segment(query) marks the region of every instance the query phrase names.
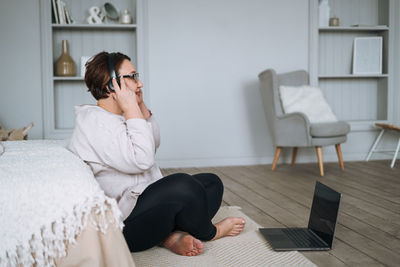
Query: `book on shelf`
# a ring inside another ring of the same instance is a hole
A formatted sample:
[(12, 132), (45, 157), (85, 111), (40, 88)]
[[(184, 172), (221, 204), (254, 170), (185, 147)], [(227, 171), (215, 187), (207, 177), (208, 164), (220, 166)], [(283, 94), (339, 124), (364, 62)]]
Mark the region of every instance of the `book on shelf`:
[(65, 2), (64, 2), (60, 0), (52, 0), (52, 6), (53, 16), (54, 20), (53, 20), (55, 24), (72, 24), (73, 22), (73, 20), (66, 6)]
[(68, 10), (65, 6), (64, 4), (64, 11), (66, 16), (67, 24), (72, 24), (73, 22)]
[(53, 18), (54, 23), (59, 24), (58, 9), (56, 4), (56, 0), (52, 0), (52, 6), (53, 16), (54, 20)]
[(64, 14), (63, 9), (62, 1), (58, 0), (57, 0), (57, 4), (59, 19), (59, 24), (65, 24)]

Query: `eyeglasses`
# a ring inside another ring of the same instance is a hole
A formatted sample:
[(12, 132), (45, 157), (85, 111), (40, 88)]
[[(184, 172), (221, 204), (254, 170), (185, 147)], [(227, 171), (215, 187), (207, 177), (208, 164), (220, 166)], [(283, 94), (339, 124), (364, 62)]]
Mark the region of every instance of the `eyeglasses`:
[(119, 78), (123, 77), (124, 78), (129, 78), (135, 81), (136, 82), (138, 82), (139, 78), (139, 73), (132, 73), (134, 74), (120, 75)]

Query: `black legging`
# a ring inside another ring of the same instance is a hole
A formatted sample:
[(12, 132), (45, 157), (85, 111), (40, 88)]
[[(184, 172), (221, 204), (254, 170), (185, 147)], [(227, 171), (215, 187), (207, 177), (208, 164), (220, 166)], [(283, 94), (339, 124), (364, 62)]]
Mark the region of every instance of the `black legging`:
[(196, 238), (202, 240), (210, 240), (216, 235), (216, 227), (212, 224), (211, 220), (219, 209), (222, 200), (223, 190), (223, 184), (217, 175), (210, 173), (203, 173), (192, 175), (181, 173), (177, 173), (165, 177), (148, 186), (139, 197), (135, 207), (124, 223), (123, 233), (131, 252), (143, 251), (161, 243), (167, 238), (169, 234), (175, 230), (179, 230), (187, 232)]

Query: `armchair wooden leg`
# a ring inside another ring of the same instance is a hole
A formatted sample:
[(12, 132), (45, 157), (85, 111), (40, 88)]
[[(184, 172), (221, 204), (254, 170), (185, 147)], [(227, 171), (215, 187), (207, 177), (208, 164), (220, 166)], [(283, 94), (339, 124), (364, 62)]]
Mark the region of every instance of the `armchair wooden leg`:
[(271, 170), (274, 171), (276, 167), (277, 162), (279, 158), (282, 148), (283, 147), (277, 147), (276, 150), (275, 155), (272, 166)]
[(324, 176), (323, 160), (322, 155), (322, 148), (321, 146), (317, 146), (316, 148), (316, 152), (317, 154), (319, 167), (320, 171), (320, 175), (323, 176)]
[(344, 165), (342, 155), (340, 144), (336, 144), (335, 146), (337, 154), (339, 161), (340, 166), (343, 171), (344, 169)]
[(292, 160), (291, 165), (294, 166), (296, 160), (297, 152), (298, 148), (296, 147), (293, 148), (292, 156)]

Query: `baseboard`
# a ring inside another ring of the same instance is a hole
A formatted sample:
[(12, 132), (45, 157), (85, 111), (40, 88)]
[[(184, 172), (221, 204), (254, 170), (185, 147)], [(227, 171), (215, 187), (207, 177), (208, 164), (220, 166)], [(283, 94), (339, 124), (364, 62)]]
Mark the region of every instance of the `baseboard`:
[[(251, 165), (266, 164), (272, 164), (273, 156), (268, 157), (250, 157), (228, 158), (211, 158), (189, 159), (177, 159), (173, 160), (163, 159), (157, 159), (158, 165), (162, 168), (180, 168), (203, 167), (231, 166)], [(343, 157), (344, 161), (364, 161), (366, 157), (366, 153), (343, 153)], [(317, 159), (315, 155), (301, 155), (296, 159), (296, 163), (308, 163), (317, 162)], [(337, 162), (338, 160), (336, 153), (327, 153), (323, 155), (323, 162)], [(376, 153), (372, 156), (371, 160), (391, 160), (393, 156), (380, 153)], [(282, 156), (278, 162), (278, 163), (290, 163), (290, 156)]]
[(269, 161), (269, 157), (241, 157), (239, 158), (212, 158), (190, 159), (183, 159), (169, 160), (157, 159), (157, 162), (160, 168), (180, 168), (201, 167), (205, 167), (228, 166), (252, 165), (261, 164), (267, 164)]

